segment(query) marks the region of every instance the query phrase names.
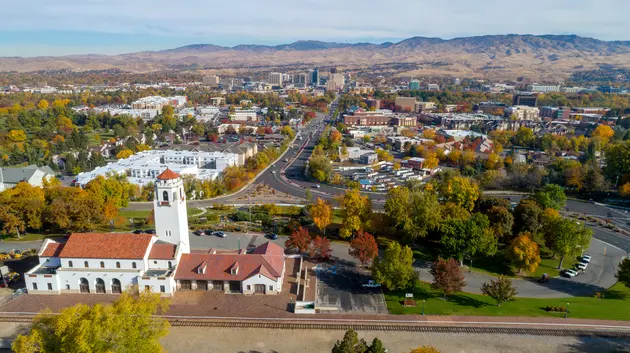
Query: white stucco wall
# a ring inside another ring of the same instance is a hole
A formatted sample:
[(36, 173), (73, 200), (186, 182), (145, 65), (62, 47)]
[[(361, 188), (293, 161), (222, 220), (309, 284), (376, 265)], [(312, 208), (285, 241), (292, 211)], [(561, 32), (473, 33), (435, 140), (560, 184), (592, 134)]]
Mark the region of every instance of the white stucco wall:
[[(84, 271), (89, 269), (102, 270), (141, 270), (143, 271), (147, 269), (147, 264), (145, 260), (141, 259), (98, 259), (76, 258), (61, 258), (61, 267), (66, 270), (71, 270), (75, 269), (80, 271)], [(133, 268), (133, 263), (136, 263), (136, 269)], [(104, 268), (99, 264), (102, 262), (104, 263)], [(117, 267), (117, 262), (120, 263), (120, 268)], [(86, 260), (88, 263), (88, 267), (85, 267)], [(72, 262), (72, 266), (70, 266), (70, 262)]]
[(278, 282), (282, 282), (271, 279), (259, 274), (260, 275), (255, 275), (247, 279), (242, 282), (242, 290), (244, 294), (250, 294), (254, 293), (256, 284), (264, 284), (266, 287), (266, 293), (269, 294), (279, 293), (281, 291), (281, 287)]
[(132, 271), (133, 270), (115, 271), (116, 270), (106, 271), (81, 270), (63, 269), (63, 268), (57, 271), (57, 275), (59, 278), (59, 283), (62, 292), (80, 292), (80, 279), (83, 278), (87, 279), (90, 291), (90, 293), (96, 293), (96, 282), (98, 278), (103, 279), (107, 293), (111, 293), (111, 286), (114, 278), (120, 280), (122, 292), (131, 285), (137, 285), (137, 279), (141, 272), (140, 270)]
[[(172, 295), (175, 291), (176, 286), (175, 285), (174, 275), (172, 273), (170, 277), (156, 277), (140, 276), (138, 279), (138, 284), (139, 290), (143, 291), (148, 285), (151, 292), (160, 294), (164, 296), (168, 296)], [(161, 286), (165, 286), (165, 292), (161, 292)]]

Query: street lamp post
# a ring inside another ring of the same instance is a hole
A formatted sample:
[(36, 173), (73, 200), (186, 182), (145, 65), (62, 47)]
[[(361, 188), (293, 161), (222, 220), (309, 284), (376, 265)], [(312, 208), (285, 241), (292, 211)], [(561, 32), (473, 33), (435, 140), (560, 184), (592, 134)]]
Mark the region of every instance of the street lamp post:
[(422, 316), (426, 315), (425, 314), (425, 304), (426, 300), (423, 299), (422, 310)]
[(567, 301), (566, 306), (565, 315), (565, 319), (569, 318), (568, 317), (569, 311), (569, 304)]

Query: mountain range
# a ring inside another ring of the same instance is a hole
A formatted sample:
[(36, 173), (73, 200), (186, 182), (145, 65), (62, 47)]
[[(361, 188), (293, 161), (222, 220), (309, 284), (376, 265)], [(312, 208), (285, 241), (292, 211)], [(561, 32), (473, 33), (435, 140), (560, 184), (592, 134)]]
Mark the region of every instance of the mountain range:
[(450, 76), (510, 79), (523, 75), (542, 80), (563, 80), (576, 71), (597, 69), (602, 66), (622, 68), (630, 68), (630, 41), (606, 41), (572, 35), (490, 35), (484, 36), (456, 38), (447, 40), (438, 38), (414, 37), (395, 43), (344, 43), (313, 41), (302, 41), (274, 46), (256, 45), (240, 45), (229, 47), (207, 44), (196, 44), (160, 51), (148, 51), (115, 55), (74, 55), (55, 57), (0, 57), (0, 71), (14, 71), (23, 72), (43, 70), (70, 69), (76, 71), (116, 69), (132, 72), (143, 72), (178, 69), (204, 70), (210, 72), (236, 71), (251, 72), (274, 68), (332, 66), (351, 69), (378, 68), (378, 73), (418, 76)]

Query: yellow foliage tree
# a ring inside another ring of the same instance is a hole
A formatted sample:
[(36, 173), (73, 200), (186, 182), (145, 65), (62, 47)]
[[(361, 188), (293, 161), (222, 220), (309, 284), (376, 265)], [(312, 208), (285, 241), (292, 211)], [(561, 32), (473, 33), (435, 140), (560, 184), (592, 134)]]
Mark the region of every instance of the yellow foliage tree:
[(308, 206), (308, 210), (316, 226), (325, 234), (326, 227), (331, 224), (332, 218), (332, 213), (331, 206), (325, 201), (318, 197), (315, 203)]
[(122, 150), (116, 154), (116, 158), (118, 159), (122, 159), (131, 157), (134, 153), (132, 150), (128, 149), (124, 149)]
[(434, 169), (438, 167), (439, 160), (437, 157), (436, 153), (431, 151), (432, 152), (429, 152), (425, 153), (425, 160), (423, 164), (423, 167), (429, 169)]
[(423, 137), (427, 139), (433, 139), (436, 137), (436, 133), (435, 130), (431, 129), (426, 129), (424, 130), (423, 131)]
[(533, 273), (539, 266), (541, 259), (538, 244), (532, 240), (531, 234), (528, 232), (523, 232), (518, 235), (518, 237), (513, 240), (508, 250), (508, 257), (514, 266), (518, 268), (520, 273), (523, 268), (530, 273)]
[(121, 352), (136, 352), (155, 353), (164, 352), (159, 340), (168, 334), (169, 328), (169, 322), (157, 315), (165, 313), (169, 303), (158, 295), (147, 292), (138, 293), (137, 289), (124, 292), (112, 305), (97, 304), (92, 306), (80, 304), (64, 309), (57, 316), (48, 310), (35, 317), (30, 333), (26, 335), (19, 335), (12, 345), (12, 350), (17, 353), (54, 352), (89, 352), (98, 353)]
[(343, 196), (339, 197), (338, 201), (342, 207), (342, 227), (340, 230), (340, 236), (344, 238), (348, 238), (355, 232), (361, 229), (366, 229), (369, 224), (372, 214), (372, 203), (368, 196), (364, 196), (357, 190), (353, 189), (351, 190), (347, 190)]
[(484, 162), (484, 166), (488, 169), (498, 169), (502, 166), (503, 162), (499, 155), (495, 153), (490, 153), (492, 154), (488, 155), (488, 159)]
[(463, 153), (459, 150), (454, 150), (450, 152), (448, 156), (449, 161), (454, 164), (459, 164), (462, 154)]
[(600, 138), (603, 143), (604, 144), (609, 143), (608, 142), (614, 135), (614, 131), (610, 126), (606, 125), (599, 125), (598, 127), (594, 129), (592, 133), (592, 137), (595, 137)]
[(472, 181), (469, 178), (458, 176), (450, 178), (446, 183), (444, 183), (441, 188), (440, 193), (445, 197), (447, 201), (452, 202), (467, 210), (472, 211), (475, 205), (476, 200), (479, 198), (480, 192), (477, 184)]
[(11, 130), (7, 135), (7, 137), (10, 141), (15, 142), (22, 142), (26, 140), (27, 136), (24, 130)]
[(37, 108), (40, 109), (44, 110), (48, 108), (49, 106), (49, 104), (47, 100), (41, 99), (37, 105)]
[(624, 197), (630, 197), (630, 182), (623, 184), (619, 189), (620, 194)]
[(140, 152), (149, 150), (151, 149), (149, 145), (145, 144), (140, 144), (136, 145), (136, 152)]
[(441, 353), (439, 350), (432, 346), (420, 346), (408, 352), (409, 353)]

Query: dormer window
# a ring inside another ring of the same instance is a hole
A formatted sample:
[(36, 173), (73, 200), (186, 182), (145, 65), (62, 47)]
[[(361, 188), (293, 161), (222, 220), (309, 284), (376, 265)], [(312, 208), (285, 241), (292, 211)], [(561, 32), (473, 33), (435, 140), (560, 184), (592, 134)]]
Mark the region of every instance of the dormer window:
[(230, 272), (232, 276), (233, 275), (237, 275), (238, 273), (239, 267), (239, 263), (237, 262), (235, 262), (231, 268)]
[(197, 274), (205, 274), (207, 266), (207, 262), (205, 261), (204, 260), (197, 268)]

